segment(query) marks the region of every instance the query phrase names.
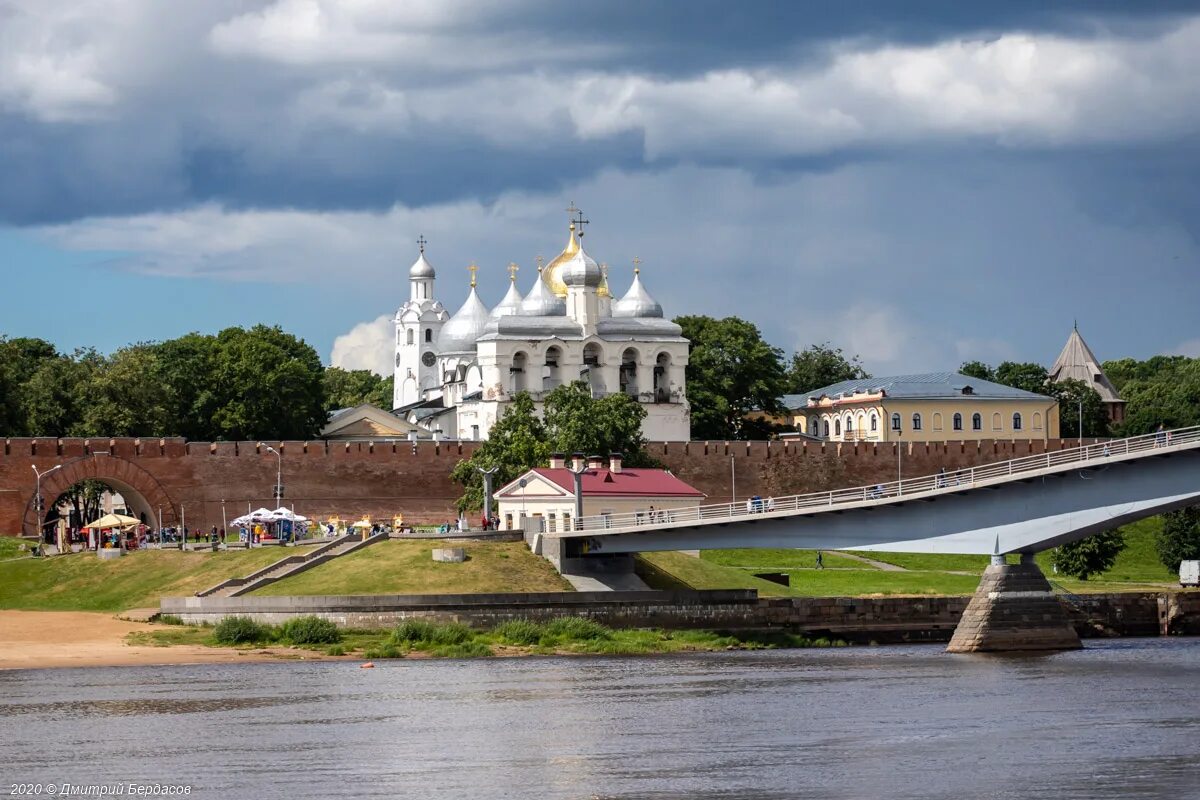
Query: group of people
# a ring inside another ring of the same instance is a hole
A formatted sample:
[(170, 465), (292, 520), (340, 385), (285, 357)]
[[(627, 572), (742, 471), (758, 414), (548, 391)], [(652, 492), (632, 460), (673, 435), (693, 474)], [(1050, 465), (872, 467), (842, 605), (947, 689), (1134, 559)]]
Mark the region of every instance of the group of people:
[(746, 500), (746, 513), (770, 513), (776, 510), (773, 496), (769, 497), (764, 501), (760, 496), (756, 495)]
[(484, 531), (500, 529), (500, 519), (494, 512), (490, 517), (485, 514), (481, 516), (481, 527)]

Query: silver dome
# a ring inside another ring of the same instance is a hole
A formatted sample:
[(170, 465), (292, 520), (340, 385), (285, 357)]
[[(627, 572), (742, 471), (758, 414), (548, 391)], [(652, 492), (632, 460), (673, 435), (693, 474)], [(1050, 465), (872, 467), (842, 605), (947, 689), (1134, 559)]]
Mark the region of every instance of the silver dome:
[(564, 300), (552, 293), (540, 275), (530, 292), (522, 301), (518, 314), (525, 316), (566, 316), (566, 305)]
[(664, 314), (662, 306), (650, 296), (641, 283), (639, 272), (635, 271), (635, 275), (632, 285), (624, 297), (612, 304), (612, 317), (637, 318), (662, 318)]
[(432, 279), (436, 277), (435, 271), (432, 265), (426, 260), (423, 250), (415, 263), (410, 267), (409, 274), (410, 279)]
[(466, 302), (443, 326), (437, 340), (437, 350), (440, 355), (454, 353), (475, 352), (477, 339), (483, 334), (489, 318), (489, 310), (479, 299), (475, 288), (472, 287)]
[(596, 261), (588, 255), (580, 244), (578, 251), (564, 264), (561, 273), (561, 278), (566, 287), (584, 287), (599, 288), (604, 278), (602, 271)]
[(523, 298), (516, 286), (515, 281), (513, 281), (504, 297), (496, 307), (491, 310), (491, 319), (497, 319), (503, 316), (509, 316), (519, 313)]

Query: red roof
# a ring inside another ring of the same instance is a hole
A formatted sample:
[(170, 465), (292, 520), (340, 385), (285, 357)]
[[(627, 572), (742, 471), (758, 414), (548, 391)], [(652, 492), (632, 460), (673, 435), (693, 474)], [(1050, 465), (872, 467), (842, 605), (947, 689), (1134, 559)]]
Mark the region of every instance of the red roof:
[[(584, 496), (696, 497), (703, 498), (704, 494), (667, 471), (654, 469), (625, 468), (615, 473), (608, 469), (589, 470), (582, 475), (582, 487)], [(574, 477), (568, 469), (536, 468), (532, 471), (554, 483), (569, 493), (574, 493)]]

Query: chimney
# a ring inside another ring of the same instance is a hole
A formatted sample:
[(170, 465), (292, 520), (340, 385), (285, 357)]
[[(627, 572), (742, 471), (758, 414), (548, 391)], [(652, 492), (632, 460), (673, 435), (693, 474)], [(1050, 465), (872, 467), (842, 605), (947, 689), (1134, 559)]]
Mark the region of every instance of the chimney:
[(623, 457), (621, 453), (611, 453), (609, 457), (609, 468), (612, 473), (619, 474), (622, 469), (622, 465)]
[(563, 469), (566, 465), (566, 458), (565, 454), (559, 453), (551, 453), (549, 459), (549, 469)]
[(598, 455), (591, 455), (587, 457), (588, 467), (589, 470), (599, 470), (604, 468), (604, 461), (602, 457)]
[(577, 452), (571, 455), (572, 464), (571, 468), (576, 471), (582, 470), (585, 466), (585, 457), (583, 453)]

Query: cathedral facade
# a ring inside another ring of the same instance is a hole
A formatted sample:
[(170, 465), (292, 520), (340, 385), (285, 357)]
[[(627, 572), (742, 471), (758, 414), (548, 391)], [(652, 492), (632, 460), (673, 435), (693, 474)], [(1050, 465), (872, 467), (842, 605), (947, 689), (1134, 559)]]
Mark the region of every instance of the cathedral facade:
[(652, 441), (687, 441), (691, 436), (685, 377), (689, 348), (679, 326), (664, 317), (663, 307), (649, 295), (635, 266), (631, 288), (616, 301), (609, 292), (607, 272), (582, 248), (582, 218), (571, 222), (566, 248), (540, 271), (528, 294), (522, 295), (516, 284), (516, 265), (509, 265), (509, 291), (495, 308), (489, 310), (477, 295), (474, 266), (468, 296), (457, 312), (450, 316), (435, 293), (436, 272), (425, 256), (423, 239), (418, 259), (409, 270), (410, 298), (395, 314), (395, 356), (394, 413), (431, 434), (460, 439), (484, 439), (517, 393), (529, 392), (540, 410), (542, 399), (557, 386), (574, 381), (585, 381), (595, 397), (621, 392), (637, 400), (647, 411), (642, 433)]

